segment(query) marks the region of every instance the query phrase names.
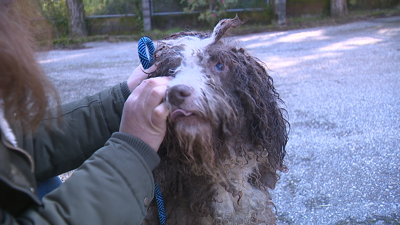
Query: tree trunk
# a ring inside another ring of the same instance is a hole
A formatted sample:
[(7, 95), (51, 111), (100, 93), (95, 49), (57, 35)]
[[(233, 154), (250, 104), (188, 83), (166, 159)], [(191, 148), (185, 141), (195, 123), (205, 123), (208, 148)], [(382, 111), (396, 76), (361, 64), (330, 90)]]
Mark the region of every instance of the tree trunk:
[(286, 21), (286, 0), (273, 0), (271, 3), (274, 9), (277, 21), (277, 24), (281, 26), (281, 25), (285, 25)]
[(85, 21), (85, 15), (84, 6), (82, 0), (66, 0), (69, 16), (69, 34), (73, 37), (86, 37), (87, 33)]
[(340, 16), (347, 15), (348, 13), (347, 4), (347, 0), (331, 0), (331, 16)]
[(143, 23), (144, 31), (151, 31), (151, 18), (150, 5), (149, 0), (142, 0), (142, 7)]
[(278, 25), (284, 25), (286, 22), (286, 0), (277, 0), (278, 6), (277, 4), (278, 20)]

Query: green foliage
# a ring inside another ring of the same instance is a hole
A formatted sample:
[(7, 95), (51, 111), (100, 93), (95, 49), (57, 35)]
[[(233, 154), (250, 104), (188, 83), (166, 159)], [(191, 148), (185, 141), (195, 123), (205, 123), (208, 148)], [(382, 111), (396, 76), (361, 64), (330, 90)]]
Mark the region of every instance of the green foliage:
[(226, 10), (230, 7), (236, 4), (237, 4), (238, 0), (181, 0), (181, 4), (185, 5), (184, 11), (186, 12), (201, 11), (200, 15), (197, 19), (206, 21), (211, 24), (214, 24), (219, 20), (226, 14)]
[(152, 0), (152, 6), (153, 12), (157, 13), (168, 12), (181, 12), (183, 11), (183, 7), (181, 3), (181, 0)]
[(130, 14), (134, 13), (135, 7), (137, 3), (141, 1), (142, 0), (83, 0), (83, 2), (85, 9), (86, 15), (101, 15), (122, 14)]
[(85, 38), (76, 38), (62, 37), (64, 38), (54, 39), (52, 42), (53, 46), (56, 45), (69, 45), (78, 44), (86, 42)]
[(387, 8), (391, 8), (395, 7), (400, 4), (400, 0), (367, 0), (369, 1), (363, 0), (347, 0), (348, 8), (351, 10), (364, 9), (368, 9)]
[(137, 16), (135, 16), (137, 20), (137, 24), (139, 24), (140, 28), (139, 30), (142, 32), (144, 31), (143, 17), (142, 10), (141, 0), (135, 0), (134, 4), (133, 13)]
[(91, 15), (102, 15), (125, 14), (135, 14), (135, 18), (137, 19), (137, 23), (141, 25), (141, 30), (143, 30), (143, 22), (142, 13), (141, 0), (82, 0), (85, 8), (85, 12), (86, 16)]
[(233, 7), (238, 8), (244, 8), (242, 9), (250, 8), (271, 8), (271, 4), (267, 2), (271, 2), (272, 1), (260, 0), (239, 0), (237, 4)]
[(184, 5), (184, 12), (193, 12), (200, 11), (199, 20), (205, 21), (213, 25), (218, 21), (226, 17), (227, 11), (229, 9), (249, 9), (254, 8), (263, 9), (267, 10), (271, 8), (271, 5), (265, 0), (181, 0), (181, 5)]
[(69, 27), (68, 13), (67, 8), (65, 1), (61, 0), (39, 0), (39, 3), (42, 7), (43, 13), (45, 17), (53, 26), (55, 30), (55, 34), (57, 38), (63, 37), (67, 36)]

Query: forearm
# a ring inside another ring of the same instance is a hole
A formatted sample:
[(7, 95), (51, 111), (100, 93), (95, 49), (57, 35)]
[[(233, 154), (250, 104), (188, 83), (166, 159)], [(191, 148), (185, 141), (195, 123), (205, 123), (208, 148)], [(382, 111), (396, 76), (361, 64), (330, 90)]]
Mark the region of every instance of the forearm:
[(33, 149), (36, 166), (36, 177), (40, 181), (76, 168), (92, 155), (97, 149), (101, 148), (111, 135), (119, 129), (123, 107), (126, 99), (130, 93), (125, 82), (91, 96), (86, 97), (80, 100), (63, 105), (61, 111), (52, 111), (48, 116), (44, 118), (33, 138), (32, 146), (25, 146)]
[(74, 173), (65, 183), (45, 197), (43, 201), (44, 206), (29, 209), (17, 218), (11, 218), (25, 224), (127, 224), (141, 224), (142, 221), (147, 211), (148, 204), (153, 199), (154, 191), (154, 183), (151, 171), (157, 166), (160, 160), (155, 151), (151, 149), (148, 145), (136, 138), (119, 133), (115, 133), (110, 140), (80, 167)]

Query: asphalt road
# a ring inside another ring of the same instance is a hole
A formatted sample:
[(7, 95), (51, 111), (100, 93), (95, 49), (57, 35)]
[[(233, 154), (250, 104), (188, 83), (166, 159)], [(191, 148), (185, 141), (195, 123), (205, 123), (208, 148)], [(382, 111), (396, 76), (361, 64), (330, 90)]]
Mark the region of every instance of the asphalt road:
[[(280, 224), (400, 224), (400, 16), (359, 22), (343, 25), (281, 32), (265, 33), (243, 36), (233, 38), (255, 56), (265, 62), (286, 105), (291, 126), (290, 139), (288, 143), (286, 163), (290, 170), (282, 175), (276, 188), (272, 193)], [(139, 62), (135, 42), (112, 43), (86, 43), (87, 49), (64, 51), (52, 51), (39, 55), (40, 62), (60, 92), (63, 102), (71, 101), (96, 92), (126, 79)]]

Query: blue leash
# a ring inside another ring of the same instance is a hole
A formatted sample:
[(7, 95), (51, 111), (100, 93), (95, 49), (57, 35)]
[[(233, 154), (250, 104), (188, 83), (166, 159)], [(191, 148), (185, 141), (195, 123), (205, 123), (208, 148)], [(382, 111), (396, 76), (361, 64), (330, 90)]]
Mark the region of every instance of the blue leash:
[(166, 225), (166, 216), (164, 204), (163, 197), (161, 191), (161, 190), (157, 184), (155, 182), (155, 192), (156, 202), (157, 204), (159, 217), (160, 225)]
[[(150, 68), (153, 63), (153, 56), (155, 49), (154, 45), (151, 39), (147, 37), (141, 37), (138, 43), (138, 50), (140, 61), (144, 69), (146, 69)], [(155, 183), (155, 194), (158, 211), (159, 217), (160, 225), (166, 225), (166, 216), (163, 197), (162, 194), (160, 187)]]
[(153, 56), (155, 49), (154, 45), (152, 41), (149, 37), (141, 37), (138, 43), (138, 50), (140, 61), (144, 69), (146, 69), (150, 68), (153, 63)]

